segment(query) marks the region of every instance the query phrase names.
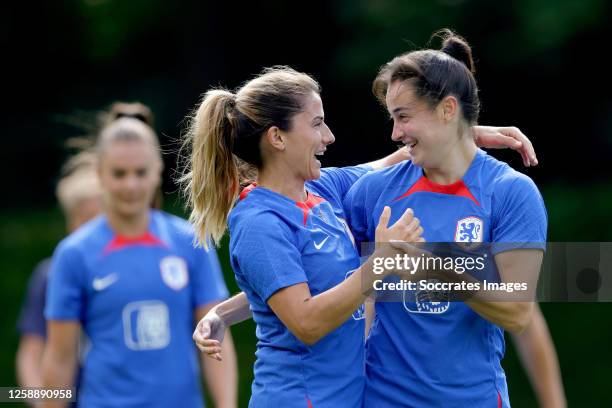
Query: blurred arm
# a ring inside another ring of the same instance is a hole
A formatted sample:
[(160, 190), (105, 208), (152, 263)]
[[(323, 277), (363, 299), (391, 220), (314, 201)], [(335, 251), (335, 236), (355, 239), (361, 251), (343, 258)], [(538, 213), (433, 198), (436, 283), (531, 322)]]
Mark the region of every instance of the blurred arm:
[[(74, 386), (74, 382), (77, 364), (77, 356), (78, 344), (80, 333), (80, 323), (76, 321), (54, 321), (52, 320), (48, 322), (48, 337), (43, 356), (42, 375), (42, 386), (46, 388), (68, 388)], [(57, 402), (47, 401), (43, 403), (43, 407), (62, 407), (66, 406), (66, 402)]]
[[(25, 333), (20, 337), (19, 344), (16, 356), (16, 368), (17, 380), (20, 387), (42, 387), (42, 361), (45, 343), (45, 339), (41, 336), (36, 334)], [(31, 402), (30, 406), (38, 408), (42, 406), (42, 402)]]
[[(218, 361), (207, 357), (203, 354), (200, 356), (206, 383), (214, 402), (214, 406), (218, 408), (237, 408), (237, 361), (231, 333), (228, 329), (224, 336), (224, 346), (220, 352), (222, 361)], [(195, 314), (196, 321), (200, 321), (216, 304), (209, 304), (196, 309)]]
[(16, 357), (16, 364), (17, 378), (18, 382), (21, 387), (42, 387), (42, 360), (45, 342), (42, 336), (26, 333), (21, 336), (20, 339)]

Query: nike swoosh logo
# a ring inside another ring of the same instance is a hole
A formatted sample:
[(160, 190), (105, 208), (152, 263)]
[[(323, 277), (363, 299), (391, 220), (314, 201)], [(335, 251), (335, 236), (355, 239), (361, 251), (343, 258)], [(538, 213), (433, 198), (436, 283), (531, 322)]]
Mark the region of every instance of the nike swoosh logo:
[(318, 244), (315, 242), (314, 241), (314, 245), (317, 250), (321, 249), (321, 248), (324, 244), (329, 238), (329, 236), (328, 235), (325, 239)]
[(97, 291), (101, 291), (107, 288), (113, 284), (118, 280), (118, 276), (116, 273), (112, 273), (102, 278), (94, 278), (93, 282), (92, 283), (93, 289)]

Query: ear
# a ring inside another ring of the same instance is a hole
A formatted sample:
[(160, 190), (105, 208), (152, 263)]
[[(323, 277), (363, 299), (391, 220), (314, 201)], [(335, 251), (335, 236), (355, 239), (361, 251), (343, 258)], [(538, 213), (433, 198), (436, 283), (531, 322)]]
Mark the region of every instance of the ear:
[(457, 116), (459, 112), (459, 105), (458, 101), (455, 96), (449, 95), (440, 102), (438, 106), (443, 120), (448, 123), (454, 120)]
[(158, 170), (160, 175), (160, 178), (164, 170), (164, 168), (165, 168), (163, 159), (161, 157), (157, 160), (159, 160), (158, 166), (159, 166)]
[(272, 126), (265, 132), (264, 137), (269, 144), (272, 148), (280, 151), (284, 151), (286, 147), (285, 144), (285, 136), (279, 128), (275, 126)]

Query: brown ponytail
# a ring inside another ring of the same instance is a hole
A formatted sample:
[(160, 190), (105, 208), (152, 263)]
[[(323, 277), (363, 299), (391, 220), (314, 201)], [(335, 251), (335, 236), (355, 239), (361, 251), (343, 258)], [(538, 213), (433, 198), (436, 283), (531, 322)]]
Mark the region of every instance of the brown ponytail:
[(286, 66), (275, 66), (266, 69), (259, 75), (247, 82), (234, 94), (226, 90), (214, 89), (206, 93), (194, 115), (190, 119), (183, 150), (186, 154), (182, 154), (182, 175), (179, 179), (191, 210), (190, 220), (194, 225), (198, 243), (207, 248), (209, 239), (218, 245), (226, 229), (227, 218), (239, 193), (241, 178), (252, 179), (255, 174), (254, 169), (260, 169), (263, 165), (260, 145), (262, 134), (274, 125), (284, 131), (290, 131), (293, 117), (304, 109), (304, 102), (309, 95), (321, 92), (318, 83), (310, 76)]
[(234, 140), (232, 121), (230, 116), (235, 104), (235, 95), (226, 90), (217, 89), (206, 92), (194, 116), (191, 118), (184, 147), (189, 147), (191, 152), (187, 170), (180, 179), (191, 209), (190, 220), (195, 228), (198, 242), (208, 249), (208, 239), (212, 238), (213, 244), (218, 245), (225, 231), (228, 215), (239, 192), (238, 168), (232, 153), (232, 148)]

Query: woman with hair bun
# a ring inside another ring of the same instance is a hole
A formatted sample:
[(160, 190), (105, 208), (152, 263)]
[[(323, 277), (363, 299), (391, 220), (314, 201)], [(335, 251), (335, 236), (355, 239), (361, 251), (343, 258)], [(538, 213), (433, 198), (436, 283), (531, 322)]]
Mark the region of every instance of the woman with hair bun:
[[(492, 247), (491, 256), (502, 282), (521, 282), (526, 276), (536, 283), (546, 243), (547, 215), (543, 200), (536, 186), (530, 178), (488, 155), (477, 147), (472, 130), (478, 119), (480, 105), (471, 50), (467, 42), (448, 29), (437, 34), (442, 38), (442, 49), (413, 51), (396, 57), (382, 67), (373, 84), (374, 93), (393, 119), (392, 139), (407, 146), (411, 160), (364, 176), (349, 191), (344, 201), (349, 224), (357, 242), (374, 241), (377, 218), (388, 205), (393, 210), (391, 220), (407, 208), (412, 209), (424, 228), (423, 236), (428, 242), (489, 243), (513, 243)], [(519, 332), (529, 325), (533, 306), (527, 295), (507, 297), (495, 303), (478, 291), (465, 301), (452, 301), (448, 292), (425, 297), (417, 291), (405, 291), (401, 302), (375, 302), (375, 317), (366, 347), (366, 376), (365, 407), (510, 407), (506, 379), (500, 362), (504, 353), (504, 330)], [(460, 272), (448, 271), (438, 279), (461, 280)]]
[[(45, 312), (48, 323), (48, 339), (43, 360), (43, 381), (46, 388), (66, 388), (73, 385), (77, 360), (77, 345), (81, 327), (91, 343), (82, 363), (77, 404), (88, 407), (202, 407), (203, 403), (200, 381), (198, 356), (191, 340), (191, 326), (217, 303), (228, 296), (215, 251), (193, 248), (193, 230), (186, 221), (151, 208), (160, 183), (163, 165), (157, 137), (151, 125), (152, 117), (150, 110), (142, 104), (114, 104), (105, 118), (94, 148), (103, 203), (104, 214), (85, 224), (60, 243), (53, 256)], [(234, 351), (231, 345), (225, 351), (223, 363), (206, 359), (203, 368), (216, 407), (236, 407), (236, 372)]]

